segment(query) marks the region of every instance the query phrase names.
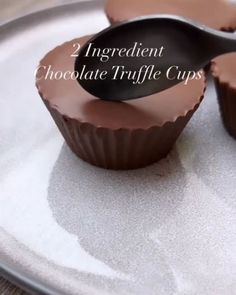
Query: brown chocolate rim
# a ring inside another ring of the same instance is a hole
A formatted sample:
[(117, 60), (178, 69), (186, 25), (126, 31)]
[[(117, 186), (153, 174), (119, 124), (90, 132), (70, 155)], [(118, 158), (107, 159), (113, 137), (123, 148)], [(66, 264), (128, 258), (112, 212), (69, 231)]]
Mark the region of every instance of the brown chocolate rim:
[(232, 89), (235, 89), (236, 91), (236, 86), (233, 86), (231, 82), (227, 80), (224, 76), (224, 72), (222, 72), (220, 68), (215, 61), (211, 61), (211, 73), (214, 78), (218, 80), (220, 84), (224, 85)]
[[(210, 66), (210, 71), (212, 75), (215, 79), (218, 79), (219, 83), (226, 86), (231, 89), (236, 91), (236, 86), (233, 86), (231, 82), (224, 78), (224, 72), (222, 72), (220, 67), (218, 65), (214, 60), (212, 60)], [(226, 29), (220, 29), (228, 32), (235, 32), (236, 30), (236, 26), (235, 28), (229, 27)]]

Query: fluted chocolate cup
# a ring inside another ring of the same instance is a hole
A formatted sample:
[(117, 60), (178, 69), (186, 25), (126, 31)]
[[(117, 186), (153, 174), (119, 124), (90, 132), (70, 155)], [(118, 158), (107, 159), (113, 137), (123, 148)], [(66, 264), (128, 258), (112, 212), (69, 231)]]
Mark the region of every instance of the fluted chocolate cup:
[(79, 157), (90, 164), (109, 169), (133, 169), (143, 167), (160, 160), (168, 154), (188, 122), (202, 101), (205, 88), (205, 78), (203, 77), (199, 80), (192, 80), (186, 85), (182, 83), (158, 94), (126, 102), (117, 102), (103, 101), (92, 96), (81, 87), (76, 80), (68, 79), (49, 79), (50, 75), (48, 68), (54, 73), (58, 71), (64, 72), (73, 71), (75, 59), (71, 54), (74, 48), (73, 43), (83, 45), (90, 37), (82, 37), (65, 43), (48, 53), (41, 61), (37, 72), (36, 83), (39, 93), (69, 147)]
[(230, 53), (217, 58), (212, 63), (211, 69), (214, 79), (216, 87), (217, 96), (219, 104), (220, 111), (223, 123), (226, 130), (230, 135), (236, 139), (236, 79), (235, 81), (236, 73), (236, 53)]

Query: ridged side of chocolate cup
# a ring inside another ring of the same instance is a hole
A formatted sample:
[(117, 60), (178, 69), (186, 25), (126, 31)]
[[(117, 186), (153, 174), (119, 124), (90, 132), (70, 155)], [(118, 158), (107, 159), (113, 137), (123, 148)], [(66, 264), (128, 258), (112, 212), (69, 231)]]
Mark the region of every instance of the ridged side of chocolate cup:
[[(231, 84), (225, 81), (221, 81), (219, 75), (216, 63), (213, 60), (211, 63), (211, 72), (214, 79), (215, 86), (219, 108), (219, 109), (224, 127), (229, 134), (230, 135), (235, 139), (236, 139), (236, 89), (230, 85)], [(221, 29), (222, 31), (231, 32), (235, 32), (235, 28), (230, 27), (228, 28)]]
[(162, 126), (154, 126), (148, 129), (119, 129), (115, 130), (107, 128), (98, 127), (91, 124), (83, 122), (63, 116), (44, 99), (40, 92), (41, 97), (68, 145), (76, 155), (85, 161), (93, 165), (108, 169), (123, 170), (141, 168), (158, 161), (167, 156), (174, 145), (177, 139), (194, 113), (198, 108), (203, 96), (199, 100), (197, 104), (183, 116), (178, 117), (174, 122), (167, 122)]
[(219, 107), (223, 124), (227, 132), (235, 139), (236, 139), (236, 89), (230, 86), (230, 84), (226, 82), (221, 81), (220, 78), (214, 75), (214, 80), (216, 88), (218, 103), (219, 103)]

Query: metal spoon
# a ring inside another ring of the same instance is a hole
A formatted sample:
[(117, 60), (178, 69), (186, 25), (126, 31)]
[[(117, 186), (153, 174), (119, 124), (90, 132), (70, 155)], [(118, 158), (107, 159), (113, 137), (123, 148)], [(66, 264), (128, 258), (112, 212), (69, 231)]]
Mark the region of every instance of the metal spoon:
[[(161, 91), (171, 87), (183, 81), (188, 82), (186, 78), (189, 72), (193, 72), (188, 79), (195, 79), (199, 78), (197, 72), (206, 66), (210, 60), (219, 55), (230, 52), (236, 51), (236, 36), (232, 34), (214, 30), (181, 17), (168, 15), (159, 15), (155, 16), (142, 17), (117, 24), (109, 27), (96, 35), (92, 38), (81, 48), (78, 56), (75, 62), (75, 70), (81, 74), (77, 80), (85, 90), (95, 96), (105, 100), (122, 101), (147, 96)], [(139, 55), (143, 49), (148, 48), (143, 53), (144, 56), (138, 56), (137, 51), (134, 50), (134, 57), (127, 56), (127, 50), (134, 47), (136, 43), (136, 49), (140, 48)], [(108, 59), (104, 53), (103, 61), (101, 61), (102, 49), (107, 52)], [(152, 55), (149, 51), (149, 56), (146, 56), (148, 51), (153, 48)], [(140, 81), (136, 80), (140, 74)]]

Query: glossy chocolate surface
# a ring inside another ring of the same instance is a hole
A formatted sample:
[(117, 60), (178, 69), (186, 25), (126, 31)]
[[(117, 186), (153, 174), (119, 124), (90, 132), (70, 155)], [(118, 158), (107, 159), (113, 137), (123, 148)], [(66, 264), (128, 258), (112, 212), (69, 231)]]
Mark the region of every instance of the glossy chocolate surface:
[[(82, 122), (87, 122), (99, 127), (103, 127), (113, 129), (125, 128), (130, 129), (146, 129), (155, 126), (161, 126), (168, 121), (173, 122), (180, 116), (184, 116), (199, 103), (204, 91), (205, 83), (204, 78), (197, 80), (191, 80), (186, 86), (182, 83), (158, 94), (147, 97), (126, 102), (109, 102), (100, 100), (86, 92), (79, 84), (76, 80), (63, 80), (65, 79), (55, 80), (45, 79), (46, 69), (40, 68), (37, 78), (37, 86), (40, 93), (44, 100), (48, 102), (52, 108), (56, 109), (59, 113), (69, 118), (76, 119)], [(39, 65), (47, 67), (51, 65), (51, 70), (55, 72), (60, 71), (64, 72), (69, 71), (73, 71), (74, 67), (75, 57), (71, 57), (73, 50), (73, 44), (78, 43), (83, 44), (90, 37), (83, 37), (66, 43), (50, 52), (43, 59)]]

